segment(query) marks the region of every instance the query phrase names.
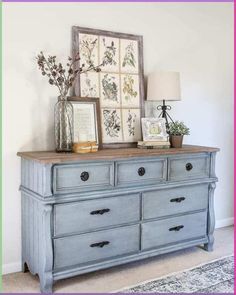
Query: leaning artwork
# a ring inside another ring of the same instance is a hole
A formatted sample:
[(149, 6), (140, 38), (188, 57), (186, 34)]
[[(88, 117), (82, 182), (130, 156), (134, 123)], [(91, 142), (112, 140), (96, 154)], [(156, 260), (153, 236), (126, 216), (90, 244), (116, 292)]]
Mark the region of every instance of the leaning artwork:
[(142, 139), (141, 126), (140, 120), (144, 115), (144, 89), (143, 66), (143, 49), (142, 36), (111, 32), (91, 29), (78, 27), (73, 27), (73, 54), (80, 53), (80, 57), (79, 66), (100, 66), (100, 72), (91, 71), (81, 74), (77, 79), (75, 86), (75, 94), (81, 97), (99, 97), (101, 118), (103, 147), (120, 147), (135, 146), (136, 142)]

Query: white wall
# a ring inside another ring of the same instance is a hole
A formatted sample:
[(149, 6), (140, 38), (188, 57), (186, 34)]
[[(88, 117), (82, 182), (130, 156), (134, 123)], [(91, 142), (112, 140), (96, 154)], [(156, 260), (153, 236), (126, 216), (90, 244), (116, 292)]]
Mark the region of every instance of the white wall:
[(182, 87), (182, 101), (173, 103), (173, 109), (172, 114), (174, 118), (184, 120), (191, 130), (191, 134), (184, 142), (195, 144), (219, 147), (221, 150), (217, 157), (216, 171), (219, 179), (215, 195), (215, 208), (218, 225), (226, 225), (232, 221), (233, 213), (233, 3), (227, 3), (96, 3), (3, 3), (3, 64), (3, 122), (4, 138), (3, 163), (4, 167), (3, 210), (3, 254), (4, 272), (20, 270), (21, 247), (20, 194), (18, 190), (20, 183), (20, 159), (16, 157), (17, 151), (53, 149), (53, 107), (56, 101), (57, 91), (53, 87), (49, 86), (36, 67), (35, 56), (41, 49), (52, 54), (57, 54), (60, 58), (65, 57), (70, 53), (71, 33), (71, 25), (76, 25), (128, 33), (144, 35), (144, 61), (146, 74), (154, 69), (173, 70), (181, 72)]

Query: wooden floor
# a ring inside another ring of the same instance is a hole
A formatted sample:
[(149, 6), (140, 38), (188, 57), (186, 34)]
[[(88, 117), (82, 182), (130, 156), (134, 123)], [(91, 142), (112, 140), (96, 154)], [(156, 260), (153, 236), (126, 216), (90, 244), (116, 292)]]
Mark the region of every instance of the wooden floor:
[[(140, 262), (132, 263), (117, 267), (84, 275), (78, 276), (74, 278), (58, 281), (54, 286), (54, 292), (63, 293), (77, 293), (82, 292), (86, 293), (91, 292), (111, 292), (119, 289), (137, 284), (147, 280), (153, 279), (176, 272), (185, 270), (218, 258), (233, 254), (234, 246), (234, 240), (233, 227), (227, 227), (216, 230), (215, 235), (215, 250), (212, 252), (206, 252), (199, 247), (195, 247), (185, 250), (177, 251), (173, 253), (162, 255), (158, 257), (147, 259)], [(3, 276), (3, 293), (14, 293), (39, 292), (39, 282), (37, 276), (33, 276), (29, 273), (16, 273)]]

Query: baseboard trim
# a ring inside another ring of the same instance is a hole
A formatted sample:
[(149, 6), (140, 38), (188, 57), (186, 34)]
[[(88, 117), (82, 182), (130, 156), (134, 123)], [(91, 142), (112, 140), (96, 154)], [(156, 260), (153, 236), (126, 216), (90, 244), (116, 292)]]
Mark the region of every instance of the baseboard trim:
[[(3, 264), (2, 271), (4, 276), (5, 273), (6, 274), (18, 272), (22, 271), (21, 270), (21, 262), (17, 262), (15, 263)], [(216, 228), (220, 228), (230, 226), (234, 224), (234, 217), (230, 217), (232, 218), (228, 218), (219, 220), (216, 221)]]
[(3, 264), (2, 271), (3, 275), (6, 274), (18, 272), (22, 271), (21, 270), (21, 262), (17, 262), (15, 263)]
[(230, 217), (232, 218), (227, 218), (219, 220), (216, 221), (216, 226), (214, 227), (219, 228), (220, 228), (229, 226), (234, 225), (234, 217)]

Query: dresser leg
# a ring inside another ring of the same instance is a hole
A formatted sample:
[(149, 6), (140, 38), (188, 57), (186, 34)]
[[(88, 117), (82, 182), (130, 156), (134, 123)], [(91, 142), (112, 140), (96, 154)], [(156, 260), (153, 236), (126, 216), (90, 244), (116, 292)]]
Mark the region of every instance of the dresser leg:
[(23, 273), (25, 273), (29, 271), (28, 267), (26, 262), (22, 262), (22, 264), (21, 268)]
[(207, 229), (208, 243), (204, 244), (204, 249), (209, 252), (212, 251), (213, 251), (214, 237), (213, 235), (215, 227), (215, 223), (214, 204), (214, 192), (216, 185), (215, 183), (210, 183), (209, 186), (209, 202), (208, 206), (207, 225)]
[(52, 247), (51, 228), (52, 206), (50, 205), (45, 205), (47, 206), (43, 206), (43, 217), (42, 230), (44, 238), (43, 243), (43, 254), (44, 256), (42, 260), (42, 264), (41, 268), (42, 270), (40, 274), (40, 289), (42, 293), (52, 293), (53, 281), (53, 277), (52, 273), (53, 267), (53, 251)]
[(214, 237), (212, 236), (210, 237), (209, 238), (209, 242), (204, 244), (204, 249), (209, 252), (212, 252), (213, 251)]
[(52, 293), (53, 282), (53, 278), (51, 273), (46, 273), (41, 276), (39, 276), (40, 280), (40, 289), (41, 293)]

